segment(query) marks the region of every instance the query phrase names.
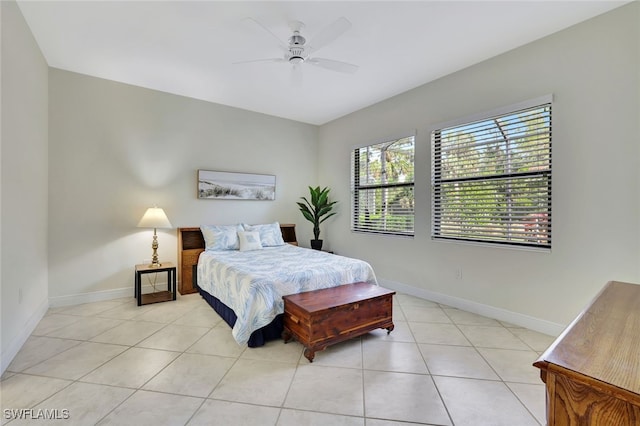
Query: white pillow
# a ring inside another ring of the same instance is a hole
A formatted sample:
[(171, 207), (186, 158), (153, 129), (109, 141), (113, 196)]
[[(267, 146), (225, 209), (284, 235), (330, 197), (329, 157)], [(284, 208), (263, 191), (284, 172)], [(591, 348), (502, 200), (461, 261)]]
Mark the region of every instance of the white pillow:
[(259, 232), (255, 231), (254, 232), (248, 231), (238, 231), (239, 245), (239, 250), (244, 251), (257, 250), (262, 248)]
[(255, 231), (259, 232), (260, 236), (261, 243), (263, 247), (281, 246), (286, 244), (283, 239), (281, 230), (280, 226), (278, 222), (273, 222), (275, 223), (267, 224), (250, 225), (244, 224), (243, 226), (245, 231)]
[(238, 250), (239, 246), (238, 231), (244, 230), (240, 224), (235, 225), (204, 225), (200, 227), (204, 238), (206, 250)]

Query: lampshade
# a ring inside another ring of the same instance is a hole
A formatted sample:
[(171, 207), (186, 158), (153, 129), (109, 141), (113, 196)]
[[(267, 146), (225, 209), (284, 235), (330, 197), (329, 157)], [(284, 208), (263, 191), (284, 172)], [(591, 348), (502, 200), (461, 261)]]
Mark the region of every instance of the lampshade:
[(147, 209), (147, 210), (138, 224), (137, 227), (152, 228), (171, 228), (172, 226), (162, 208), (157, 207), (153, 207)]

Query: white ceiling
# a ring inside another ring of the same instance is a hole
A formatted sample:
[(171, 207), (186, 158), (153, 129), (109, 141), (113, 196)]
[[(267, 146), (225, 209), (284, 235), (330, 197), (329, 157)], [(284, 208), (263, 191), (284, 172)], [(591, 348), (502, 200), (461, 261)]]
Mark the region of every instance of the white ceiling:
[[(618, 7), (628, 1), (339, 1), (254, 2), (234, 1), (41, 1), (19, 0), (18, 4), (49, 65), (53, 67), (313, 124), (322, 124), (342, 116)], [(317, 56), (356, 64), (360, 67), (355, 74), (344, 74), (305, 64), (301, 68), (302, 80), (292, 79), (291, 64), (266, 62), (239, 64), (233, 62), (282, 56), (282, 52), (273, 38), (246, 17), (256, 19), (285, 43), (290, 34), (289, 21), (296, 20), (306, 23), (302, 33), (308, 40), (339, 18), (346, 17), (353, 26), (333, 42), (317, 52)]]

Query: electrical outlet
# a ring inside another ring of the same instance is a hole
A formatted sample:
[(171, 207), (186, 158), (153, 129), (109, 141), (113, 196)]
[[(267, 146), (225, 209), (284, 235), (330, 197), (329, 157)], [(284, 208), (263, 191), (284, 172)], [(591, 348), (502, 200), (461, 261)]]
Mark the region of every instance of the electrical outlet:
[(462, 280), (462, 268), (459, 266), (457, 266), (455, 270), (455, 276), (456, 280)]

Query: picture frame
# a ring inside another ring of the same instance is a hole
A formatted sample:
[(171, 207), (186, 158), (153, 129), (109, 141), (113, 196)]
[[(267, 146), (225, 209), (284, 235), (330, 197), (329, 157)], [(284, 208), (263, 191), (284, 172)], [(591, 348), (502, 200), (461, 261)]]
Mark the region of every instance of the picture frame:
[(276, 175), (257, 174), (203, 170), (197, 170), (197, 191), (199, 199), (243, 200), (266, 200), (270, 201), (275, 200), (276, 188)]

